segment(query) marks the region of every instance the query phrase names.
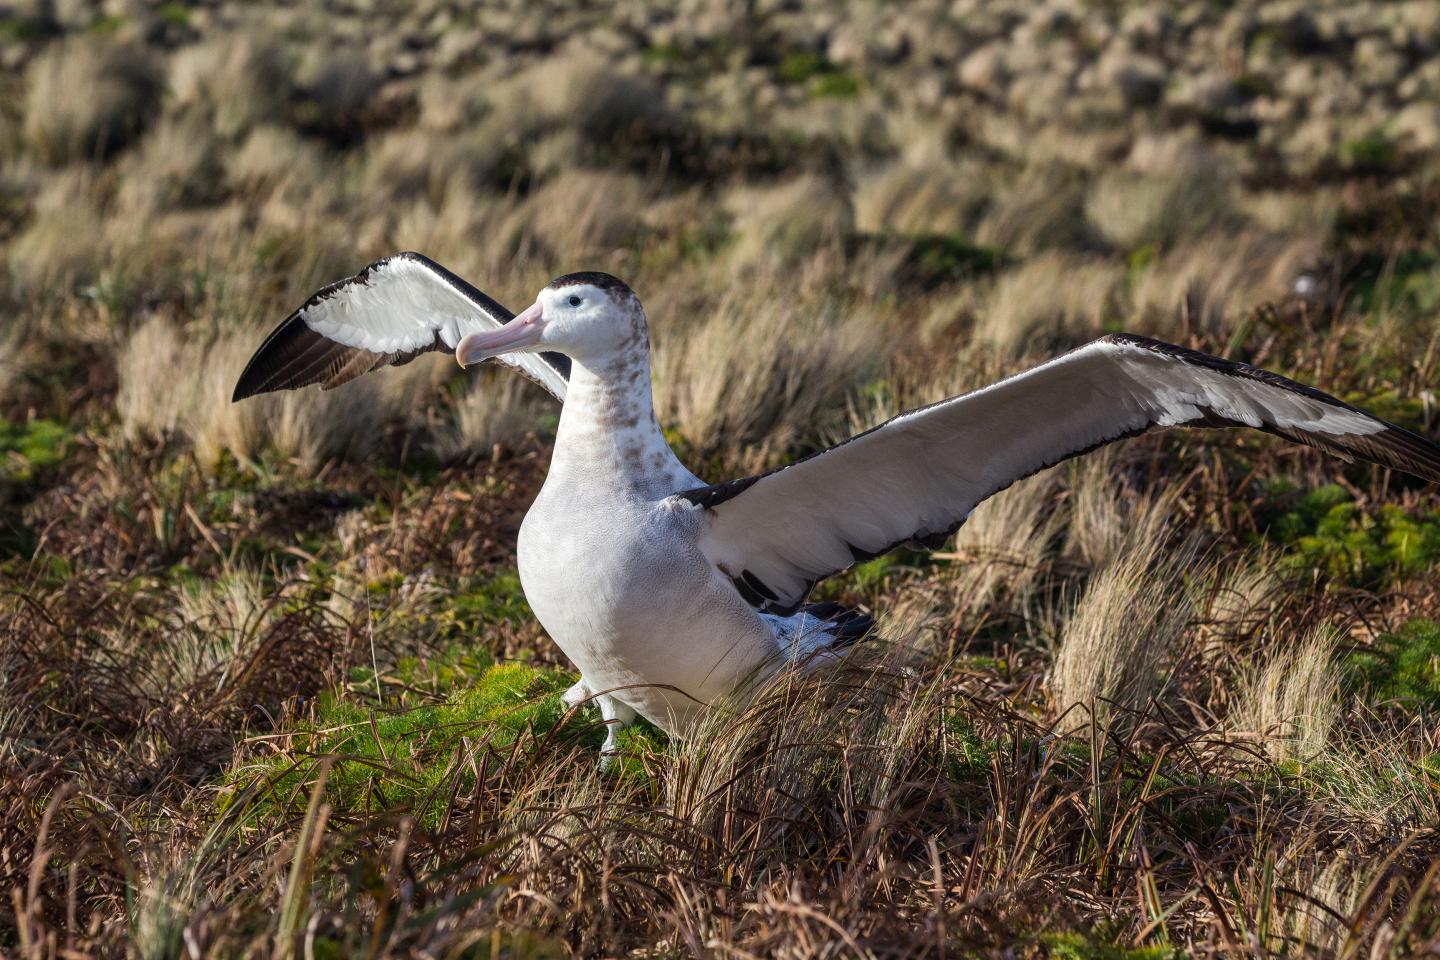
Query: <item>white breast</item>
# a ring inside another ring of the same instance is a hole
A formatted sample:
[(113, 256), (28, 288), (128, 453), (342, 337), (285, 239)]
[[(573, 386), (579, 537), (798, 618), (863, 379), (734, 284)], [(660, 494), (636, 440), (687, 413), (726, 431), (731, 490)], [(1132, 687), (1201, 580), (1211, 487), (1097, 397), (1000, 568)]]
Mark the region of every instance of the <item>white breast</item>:
[(729, 693), (748, 676), (771, 666), (780, 657), (773, 631), (704, 558), (697, 547), (704, 516), (699, 508), (618, 495), (615, 486), (548, 482), (525, 519), (519, 537), (519, 571), (524, 591), (539, 621), (597, 692), (609, 691), (662, 728), (673, 729), (701, 703), (711, 703)]

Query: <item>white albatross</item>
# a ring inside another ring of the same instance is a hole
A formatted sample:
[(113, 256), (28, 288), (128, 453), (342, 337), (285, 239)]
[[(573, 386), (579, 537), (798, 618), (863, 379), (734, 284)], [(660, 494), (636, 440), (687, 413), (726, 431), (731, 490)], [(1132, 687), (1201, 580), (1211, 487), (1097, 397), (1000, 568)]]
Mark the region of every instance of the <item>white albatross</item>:
[(989, 387), (902, 414), (841, 444), (765, 474), (707, 486), (671, 451), (652, 410), (647, 319), (629, 286), (605, 273), (575, 273), (555, 279), (518, 317), (423, 255), (401, 252), (316, 293), (265, 340), (238, 380), (233, 399), (316, 383), (328, 389), (384, 365), (404, 363), (429, 350), (453, 350), (462, 367), (493, 357), (520, 369), (564, 402), (550, 469), (518, 535), (518, 566), (524, 593), (544, 629), (580, 670), (581, 679), (564, 697), (569, 706), (594, 698), (609, 729), (602, 758), (614, 750), (616, 732), (639, 713), (669, 732), (682, 732), (699, 713), (782, 664), (851, 644), (869, 629), (869, 617), (805, 600), (815, 583), (905, 543), (936, 547), (952, 535), (979, 502), (1038, 470), (1116, 440), (1159, 427), (1252, 427), (1349, 458), (1370, 461), (1440, 482), (1440, 446), (1314, 389), (1260, 369), (1134, 335), (1112, 334)]

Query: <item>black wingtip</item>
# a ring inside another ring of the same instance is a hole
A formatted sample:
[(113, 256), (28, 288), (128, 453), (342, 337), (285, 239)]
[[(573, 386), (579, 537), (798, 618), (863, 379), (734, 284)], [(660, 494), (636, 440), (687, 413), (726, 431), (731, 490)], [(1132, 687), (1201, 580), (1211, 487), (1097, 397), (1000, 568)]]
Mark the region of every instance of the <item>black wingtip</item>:
[(247, 361), (232, 392), (232, 403), (272, 390), (285, 388), (286, 384), (274, 382), (275, 367), (291, 359), (287, 354), (295, 348), (296, 326), (302, 323), (297, 312), (278, 324), (268, 335)]

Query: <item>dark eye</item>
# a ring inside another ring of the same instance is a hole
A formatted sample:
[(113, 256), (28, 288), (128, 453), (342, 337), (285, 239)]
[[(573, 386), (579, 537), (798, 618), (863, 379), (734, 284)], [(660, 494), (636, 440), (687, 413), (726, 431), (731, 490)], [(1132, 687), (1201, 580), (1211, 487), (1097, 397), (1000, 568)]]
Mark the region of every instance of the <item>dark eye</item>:
[(582, 298), (577, 295), (573, 295), (568, 298), (569, 305), (573, 307), (578, 307), (582, 302)]

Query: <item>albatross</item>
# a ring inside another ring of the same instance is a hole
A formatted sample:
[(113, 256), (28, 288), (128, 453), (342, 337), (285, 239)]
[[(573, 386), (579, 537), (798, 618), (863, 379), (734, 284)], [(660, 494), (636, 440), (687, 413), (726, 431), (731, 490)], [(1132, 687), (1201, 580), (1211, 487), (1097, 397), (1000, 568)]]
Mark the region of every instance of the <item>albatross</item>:
[(902, 545), (938, 548), (980, 502), (1030, 474), (1113, 441), (1165, 427), (1249, 427), (1351, 459), (1367, 460), (1434, 482), (1440, 481), (1440, 446), (1314, 388), (1252, 366), (1132, 334), (1109, 335), (991, 386), (912, 410), (823, 451), (766, 473), (707, 485), (680, 462), (656, 421), (652, 401), (647, 320), (639, 299), (623, 281), (603, 272), (577, 272), (556, 278), (518, 316), (424, 255), (405, 251), (316, 292), (266, 338), (239, 377), (232, 399), (309, 385), (333, 388), (380, 367), (407, 363), (426, 351), (452, 351), (462, 368), (493, 358), (519, 369), (563, 402), (549, 472), (518, 533), (518, 570), (525, 596), (542, 626), (581, 673), (563, 699), (569, 708), (593, 700), (608, 728), (601, 763), (616, 750), (616, 734), (639, 714), (669, 732), (682, 734), (698, 716), (784, 665), (845, 650), (871, 628), (867, 615), (806, 599), (817, 582)]

